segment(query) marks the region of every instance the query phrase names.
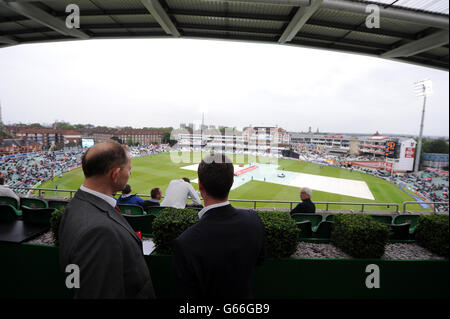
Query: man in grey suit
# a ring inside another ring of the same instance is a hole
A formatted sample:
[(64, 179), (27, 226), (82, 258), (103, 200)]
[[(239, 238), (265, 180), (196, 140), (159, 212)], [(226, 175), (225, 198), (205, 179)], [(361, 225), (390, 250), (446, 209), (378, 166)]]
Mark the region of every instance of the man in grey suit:
[(122, 145), (112, 141), (97, 144), (86, 151), (82, 158), (82, 166), (85, 177), (85, 181), (67, 207), (62, 217), (59, 233), (60, 249), (60, 266), (64, 272), (68, 264), (73, 264), (79, 266), (79, 288), (74, 289), (74, 298), (154, 298), (154, 292), (148, 268), (143, 256), (142, 241), (121, 214), (116, 205), (116, 200), (110, 195), (124, 188), (130, 176), (131, 167), (131, 160), (127, 152)]

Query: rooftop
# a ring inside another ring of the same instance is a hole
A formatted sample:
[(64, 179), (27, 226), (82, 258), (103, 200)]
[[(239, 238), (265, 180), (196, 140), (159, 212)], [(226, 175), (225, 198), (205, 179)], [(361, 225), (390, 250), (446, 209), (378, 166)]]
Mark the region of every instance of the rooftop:
[[(32, 0), (22, 1), (0, 0), (0, 48), (15, 45), (30, 43), (75, 40), (123, 38), (157, 38), (166, 37), (201, 38), (270, 43), (321, 49), (367, 55), (445, 70), (449, 70), (449, 2), (445, 0), (380, 0), (376, 2), (348, 0), (146, 0), (44, 0), (40, 1)], [(80, 28), (66, 28), (66, 6), (75, 2), (80, 8)], [(367, 4), (377, 4), (380, 15), (379, 27), (370, 28), (365, 22), (371, 12), (366, 13)]]

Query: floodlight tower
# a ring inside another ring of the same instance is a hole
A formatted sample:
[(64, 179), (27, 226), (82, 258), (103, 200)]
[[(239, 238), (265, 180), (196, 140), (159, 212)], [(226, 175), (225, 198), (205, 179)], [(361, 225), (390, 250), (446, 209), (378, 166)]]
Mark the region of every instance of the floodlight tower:
[(427, 79), (415, 83), (414, 88), (414, 90), (417, 96), (423, 96), (423, 105), (420, 129), (417, 147), (416, 149), (416, 153), (414, 167), (414, 172), (418, 172), (419, 170), (420, 155), (421, 151), (422, 143), (422, 138), (424, 122), (425, 108), (426, 102), (426, 98), (432, 94), (432, 84), (431, 80)]

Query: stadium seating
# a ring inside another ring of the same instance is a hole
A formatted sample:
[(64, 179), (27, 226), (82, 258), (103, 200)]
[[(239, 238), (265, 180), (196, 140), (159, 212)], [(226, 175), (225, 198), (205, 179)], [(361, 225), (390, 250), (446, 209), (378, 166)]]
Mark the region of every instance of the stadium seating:
[(168, 207), (164, 206), (150, 206), (152, 207), (148, 207), (147, 212), (147, 213), (151, 214), (149, 213), (156, 215), (154, 216), (158, 216), (160, 212), (166, 208)]
[(0, 222), (11, 221), (13, 221), (17, 219), (17, 215), (15, 210), (12, 206), (8, 205), (1, 205), (0, 203)]
[(141, 232), (143, 236), (150, 237), (154, 236), (153, 235), (153, 231), (152, 226), (153, 221), (156, 217), (155, 215), (151, 214), (146, 214), (148, 215), (137, 216), (127, 215), (123, 215), (130, 225), (136, 232), (139, 231)]
[(334, 216), (335, 215), (331, 214), (326, 217), (326, 221), (333, 222), (334, 222)]
[(1, 196), (0, 197), (0, 205), (10, 205), (15, 208), (18, 209), (19, 209), (19, 202), (15, 199), (11, 197)]
[(409, 234), (410, 224), (408, 223), (404, 223), (402, 224), (390, 224), (388, 225), (392, 231), (390, 236), (389, 239), (394, 240), (406, 240), (410, 239), (410, 232)]
[(322, 220), (322, 216), (317, 214), (294, 214), (290, 216), (297, 222), (308, 221), (309, 221), (312, 223), (312, 227), (314, 228), (314, 231)]
[(317, 228), (313, 233), (313, 237), (317, 238), (321, 238), (328, 239), (331, 237), (331, 232), (334, 225), (334, 222), (328, 221), (323, 221), (321, 222), (320, 222)]
[(59, 209), (63, 209), (67, 206), (69, 202), (68, 201), (54, 200), (48, 200), (48, 207), (51, 208)]
[(139, 216), (146, 215), (146, 214), (141, 206), (137, 205), (125, 204), (119, 204), (118, 206), (121, 211), (123, 215), (134, 216)]
[(25, 206), (29, 208), (48, 208), (48, 205), (46, 201), (42, 199), (36, 198), (23, 198), (23, 196), (20, 200), (20, 204), (21, 208)]
[(392, 216), (388, 215), (371, 215), (371, 217), (375, 219), (377, 221), (381, 223), (389, 225), (390, 224), (391, 224), (393, 219)]
[(399, 215), (394, 218), (393, 223), (394, 224), (401, 224), (408, 223), (410, 224), (409, 231), (411, 233), (413, 233), (418, 224), (418, 222), (420, 215), (408, 215), (404, 214), (406, 215)]
[(26, 206), (22, 206), (22, 218), (24, 222), (34, 223), (39, 224), (46, 225), (50, 225), (50, 221), (51, 215), (55, 210), (55, 208), (34, 208), (34, 209)]
[(298, 239), (307, 238), (311, 238), (312, 236), (312, 222), (308, 220), (307, 221), (305, 220), (306, 221), (301, 221), (296, 223), (298, 228), (300, 229), (300, 232), (298, 236)]

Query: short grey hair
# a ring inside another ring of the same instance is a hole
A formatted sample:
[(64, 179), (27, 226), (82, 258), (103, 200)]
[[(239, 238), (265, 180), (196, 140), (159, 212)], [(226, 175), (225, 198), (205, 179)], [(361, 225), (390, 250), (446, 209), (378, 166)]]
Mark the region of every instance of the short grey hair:
[(301, 187), (301, 192), (305, 192), (311, 199), (312, 197), (312, 191), (311, 189), (307, 187), (303, 187), (302, 189)]

